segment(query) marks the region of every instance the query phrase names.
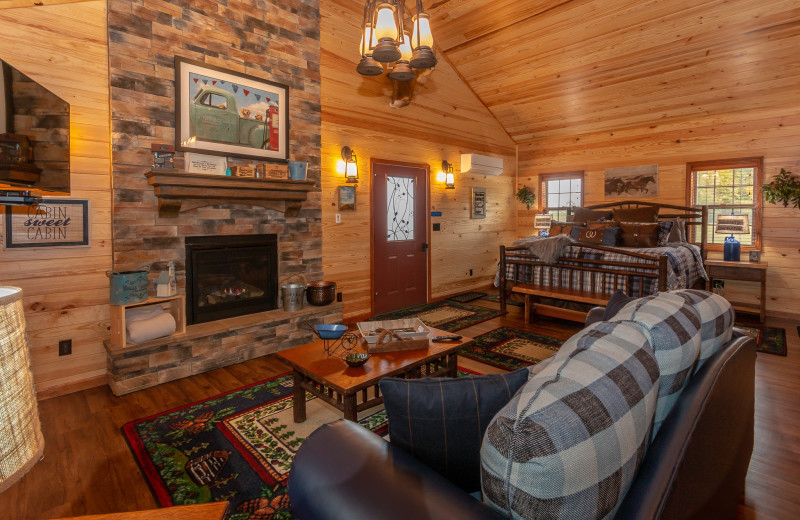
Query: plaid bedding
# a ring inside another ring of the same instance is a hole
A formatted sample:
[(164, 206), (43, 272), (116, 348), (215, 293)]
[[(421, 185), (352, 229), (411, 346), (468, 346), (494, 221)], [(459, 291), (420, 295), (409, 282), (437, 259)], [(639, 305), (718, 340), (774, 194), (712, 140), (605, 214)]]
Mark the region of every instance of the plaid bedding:
[[(572, 289), (605, 294), (610, 294), (619, 289), (638, 296), (639, 285), (643, 283), (643, 295), (655, 294), (659, 286), (656, 278), (649, 279), (636, 277), (630, 280), (631, 284), (630, 291), (626, 291), (627, 276), (596, 276), (593, 282), (587, 275), (582, 282), (574, 275), (571, 285), (568, 276), (569, 269), (554, 267), (531, 265), (523, 265), (518, 267), (511, 262), (516, 259), (531, 259), (532, 255), (526, 251), (506, 251), (506, 280), (545, 287), (568, 287)], [(618, 249), (657, 256), (666, 255), (668, 260), (667, 279), (667, 290), (690, 288), (699, 280), (707, 280), (699, 247), (689, 243), (682, 243), (652, 248), (618, 248)], [(622, 253), (604, 251), (573, 244), (567, 248), (562, 258), (601, 260), (606, 262), (645, 263), (652, 261), (626, 255)], [(500, 284), (500, 272), (499, 267), (494, 282), (497, 288)], [(609, 270), (628, 270), (622, 266), (606, 266)], [(638, 271), (647, 272), (646, 268)], [(551, 273), (553, 282), (551, 286)]]

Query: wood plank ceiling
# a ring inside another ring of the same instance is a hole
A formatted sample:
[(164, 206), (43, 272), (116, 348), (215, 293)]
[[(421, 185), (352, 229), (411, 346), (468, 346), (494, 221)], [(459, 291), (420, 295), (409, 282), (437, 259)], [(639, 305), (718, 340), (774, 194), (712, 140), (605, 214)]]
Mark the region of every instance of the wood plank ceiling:
[[(796, 38), (800, 21), (800, 4), (795, 0), (646, 0), (441, 0), (424, 4), (431, 17), (436, 46), (519, 145), (539, 140), (685, 121), (776, 105), (776, 99), (785, 99), (777, 104), (795, 113), (798, 99)], [(776, 71), (775, 63), (785, 64)]]

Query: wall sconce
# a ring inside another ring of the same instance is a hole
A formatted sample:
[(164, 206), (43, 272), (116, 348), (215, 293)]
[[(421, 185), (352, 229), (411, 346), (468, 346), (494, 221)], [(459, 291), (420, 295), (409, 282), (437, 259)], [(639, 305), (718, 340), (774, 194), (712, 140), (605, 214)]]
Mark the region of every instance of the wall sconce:
[(454, 180), (454, 172), (453, 165), (444, 159), (442, 162), (442, 170), (445, 175), (445, 183), (446, 185), (445, 189), (455, 189)]
[(354, 151), (348, 146), (343, 146), (341, 153), (342, 159), (344, 162), (344, 171), (347, 183), (358, 183), (358, 176), (357, 157)]

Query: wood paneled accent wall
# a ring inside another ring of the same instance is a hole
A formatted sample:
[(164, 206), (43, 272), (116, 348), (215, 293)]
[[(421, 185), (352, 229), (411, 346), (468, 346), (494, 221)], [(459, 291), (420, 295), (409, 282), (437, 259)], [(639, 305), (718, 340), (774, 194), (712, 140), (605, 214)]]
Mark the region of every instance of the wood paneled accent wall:
[[(659, 164), (659, 202), (684, 204), (686, 200), (686, 162), (764, 156), (765, 183), (783, 168), (800, 174), (800, 11), (796, 2), (738, 0), (732, 3), (715, 1), (658, 3), (620, 2), (605, 14), (591, 11), (596, 2), (572, 3), (534, 20), (524, 30), (535, 34), (529, 48), (536, 56), (536, 76), (530, 74), (524, 86), (531, 94), (520, 101), (515, 90), (493, 91), (488, 104), (519, 144), (520, 182), (536, 184), (535, 177), (543, 173), (580, 169), (586, 170), (586, 203), (604, 202), (603, 183), (605, 167)], [(800, 210), (764, 204), (762, 258), (769, 263), (767, 282), (768, 314), (800, 316), (800, 233)], [(760, 295), (756, 284), (726, 282), (726, 297), (756, 301)], [(471, 44), (500, 45), (508, 38), (523, 39), (522, 27)], [(576, 21), (569, 31), (554, 33), (567, 13)], [(496, 69), (503, 66), (502, 59), (481, 72), (497, 78)], [(530, 234), (532, 222), (520, 221), (519, 236)], [(478, 93), (488, 92), (489, 84), (472, 83)], [(510, 85), (521, 78), (522, 71), (510, 75)]]
[[(111, 234), (110, 147), (106, 5), (104, 0), (68, 4), (0, 9), (0, 57), (71, 104), (70, 139), (71, 197), (90, 199), (90, 248), (52, 248), (27, 251), (0, 250), (0, 284), (18, 286), (23, 289), (28, 332), (34, 376), (39, 397), (43, 398), (105, 383), (106, 363), (103, 341), (108, 335), (108, 280), (103, 272), (111, 267)], [(58, 341), (72, 338), (72, 355), (58, 357)]]
[[(430, 217), (431, 223), (441, 223), (441, 231), (430, 231), (431, 297), (435, 299), (489, 284), (497, 264), (499, 244), (513, 241), (515, 225), (513, 194), (516, 167), (514, 143), (445, 59), (441, 59), (424, 85), (418, 87), (410, 105), (399, 109), (390, 108), (391, 85), (387, 77), (364, 78), (355, 73), (362, 5), (348, 0), (325, 0), (321, 2), (322, 146), (323, 267), (326, 279), (337, 282), (343, 295), (345, 318), (360, 316), (371, 312), (370, 255), (370, 211), (379, 211), (370, 202), (370, 158), (428, 164), (430, 168), (431, 211), (442, 211), (442, 217)], [(504, 157), (504, 174), (499, 177), (455, 174), (456, 190), (445, 190), (443, 182), (435, 180), (443, 159), (453, 163), (456, 172), (460, 171), (460, 154), (469, 152)], [(347, 144), (358, 154), (359, 179), (355, 211), (339, 211), (338, 206), (338, 186), (344, 185), (344, 175), (335, 170), (342, 149)], [(487, 219), (474, 220), (469, 217), (472, 187), (486, 187), (488, 204)], [(341, 214), (341, 224), (335, 224), (335, 213)]]

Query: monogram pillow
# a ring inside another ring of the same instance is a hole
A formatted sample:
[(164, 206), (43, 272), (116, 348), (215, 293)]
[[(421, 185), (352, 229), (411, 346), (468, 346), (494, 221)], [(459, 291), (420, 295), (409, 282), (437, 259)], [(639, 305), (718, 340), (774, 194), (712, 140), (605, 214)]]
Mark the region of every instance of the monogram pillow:
[(578, 241), (580, 242), (594, 244), (602, 244), (605, 233), (605, 229), (591, 228), (586, 227), (584, 228), (580, 228), (578, 236)]

